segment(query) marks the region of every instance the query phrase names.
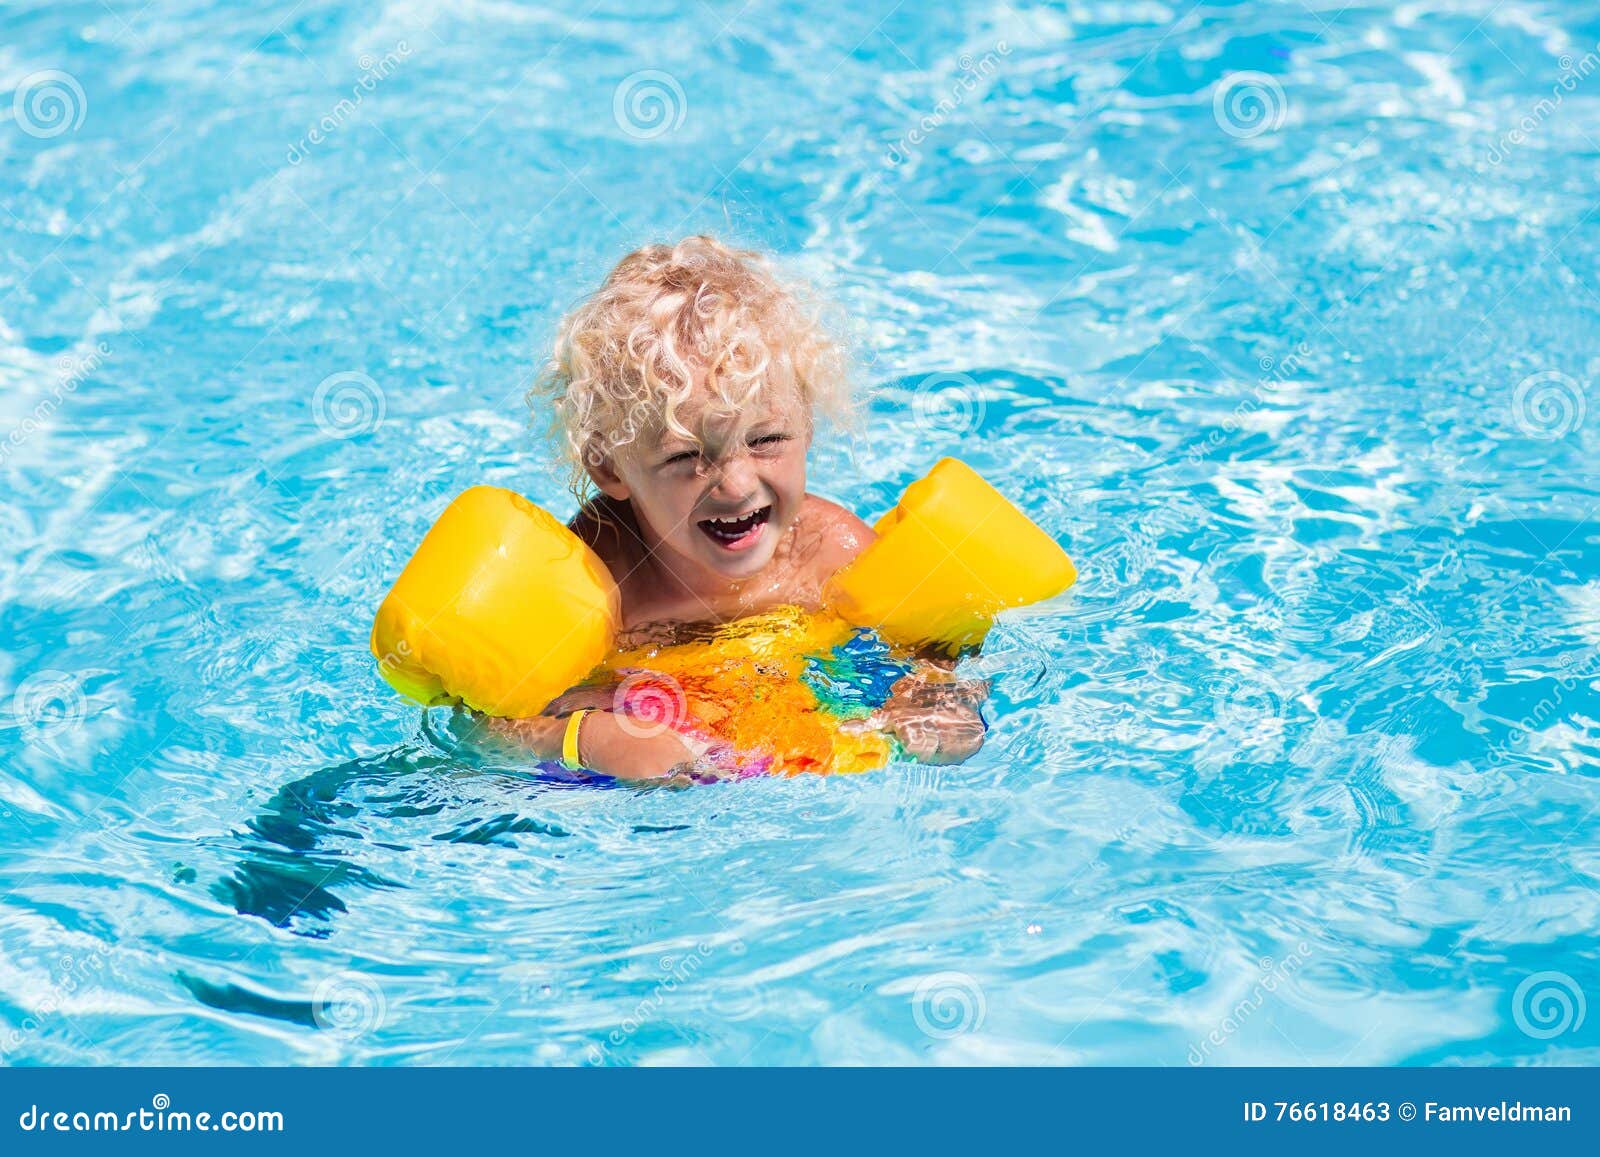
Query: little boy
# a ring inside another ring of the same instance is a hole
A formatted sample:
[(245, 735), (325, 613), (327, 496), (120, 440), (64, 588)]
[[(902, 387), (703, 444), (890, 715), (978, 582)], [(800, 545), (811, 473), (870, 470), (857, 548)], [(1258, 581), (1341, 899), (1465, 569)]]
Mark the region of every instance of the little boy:
[[(574, 489), (583, 505), (571, 527), (604, 561), (621, 588), (621, 646), (672, 641), (685, 625), (728, 622), (783, 605), (822, 610), (824, 584), (874, 540), (873, 530), (848, 509), (806, 492), (806, 462), (816, 410), (841, 412), (847, 400), (843, 357), (816, 318), (757, 254), (698, 235), (671, 246), (647, 246), (623, 258), (596, 293), (563, 320), (550, 363), (529, 397), (536, 409), (549, 405), (574, 467)], [(647, 734), (603, 708), (612, 702), (604, 690), (582, 689), (561, 697), (541, 717), (497, 723), (547, 759), (562, 755), (568, 714), (586, 709), (574, 739), (584, 767), (624, 779), (670, 774), (695, 760), (688, 739), (667, 729)], [(959, 763), (981, 747), (983, 684), (956, 680), (934, 663), (898, 682), (888, 702), (866, 722), (893, 734), (910, 755), (925, 762)]]

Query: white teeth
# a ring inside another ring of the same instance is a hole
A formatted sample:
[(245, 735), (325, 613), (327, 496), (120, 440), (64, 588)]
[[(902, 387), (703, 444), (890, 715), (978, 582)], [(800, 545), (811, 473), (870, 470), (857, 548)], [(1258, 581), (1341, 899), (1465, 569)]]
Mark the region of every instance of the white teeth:
[(759, 515), (760, 509), (737, 516), (722, 518), (711, 518), (704, 521), (720, 526), (734, 526), (746, 522)]

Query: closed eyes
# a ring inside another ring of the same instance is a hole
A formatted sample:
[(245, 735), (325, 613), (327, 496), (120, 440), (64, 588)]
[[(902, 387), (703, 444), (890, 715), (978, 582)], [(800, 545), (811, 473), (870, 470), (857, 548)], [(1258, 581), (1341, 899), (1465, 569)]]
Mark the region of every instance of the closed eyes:
[[(786, 442), (792, 439), (792, 435), (785, 433), (771, 433), (752, 439), (748, 444), (751, 449), (764, 448), (769, 448)], [(664, 468), (695, 459), (701, 456), (698, 450), (683, 450), (668, 456), (659, 464)]]

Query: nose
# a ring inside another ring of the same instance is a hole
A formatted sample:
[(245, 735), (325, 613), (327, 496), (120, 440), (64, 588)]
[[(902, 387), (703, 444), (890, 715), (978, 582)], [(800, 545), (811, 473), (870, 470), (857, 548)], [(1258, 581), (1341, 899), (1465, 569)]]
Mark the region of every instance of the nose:
[(733, 453), (718, 463), (715, 483), (709, 496), (720, 504), (725, 504), (730, 507), (741, 505), (754, 495), (759, 489), (759, 481), (753, 460), (746, 453)]

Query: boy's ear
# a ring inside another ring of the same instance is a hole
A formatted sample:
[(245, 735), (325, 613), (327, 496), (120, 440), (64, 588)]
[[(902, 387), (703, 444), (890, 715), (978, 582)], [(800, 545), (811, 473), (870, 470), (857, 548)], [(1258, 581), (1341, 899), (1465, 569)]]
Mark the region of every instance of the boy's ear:
[(598, 489), (608, 497), (618, 501), (627, 500), (630, 496), (630, 489), (617, 472), (612, 458), (597, 447), (592, 447), (585, 452), (584, 460), (585, 470)]

